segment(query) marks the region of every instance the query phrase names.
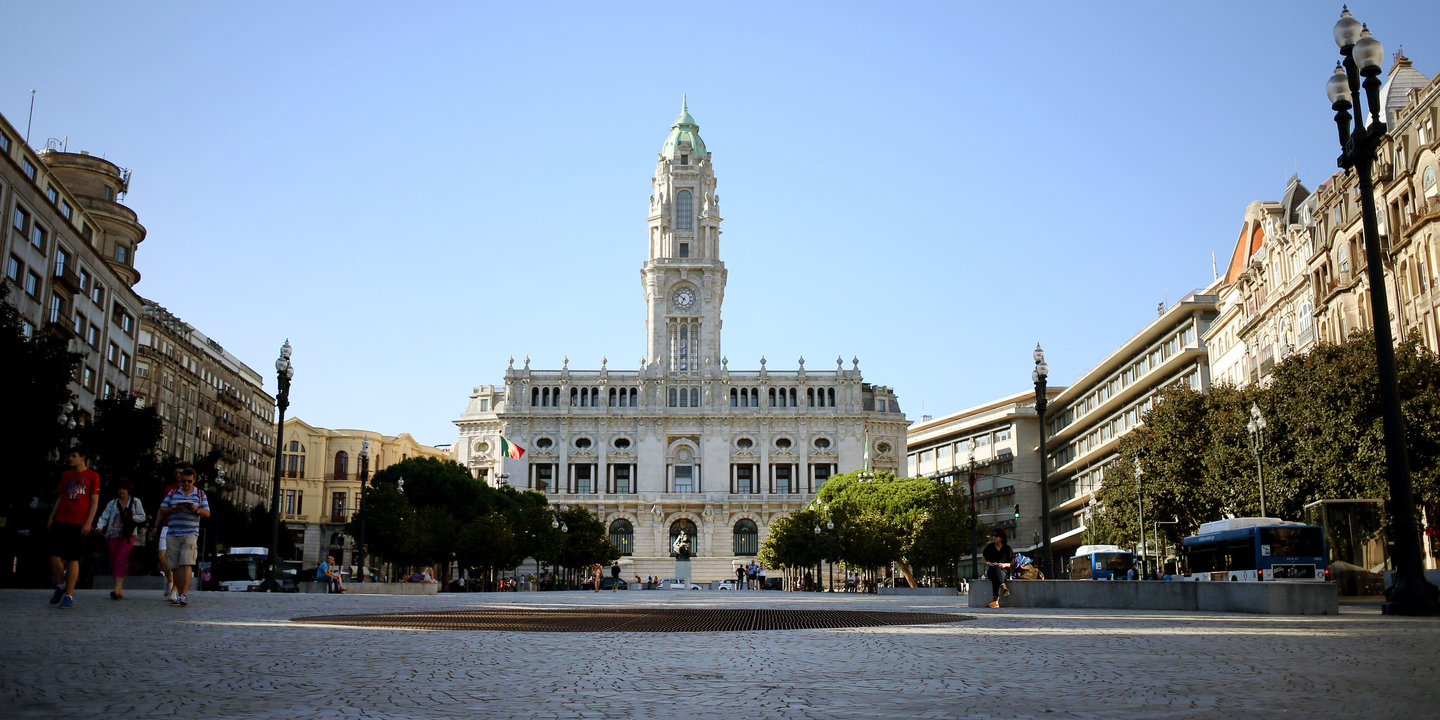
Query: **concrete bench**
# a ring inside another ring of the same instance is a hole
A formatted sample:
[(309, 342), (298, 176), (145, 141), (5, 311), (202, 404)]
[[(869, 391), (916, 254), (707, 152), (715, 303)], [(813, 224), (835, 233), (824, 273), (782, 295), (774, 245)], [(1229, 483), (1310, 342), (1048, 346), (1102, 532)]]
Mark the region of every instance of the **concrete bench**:
[[(1139, 610), (1170, 610), (1212, 612), (1230, 612), (1277, 615), (1338, 615), (1338, 587), (1329, 583), (1149, 581), (1037, 580), (1010, 580), (1008, 584), (1011, 595), (1000, 599), (1002, 607), (1057, 608), (1083, 609), (1092, 608)], [(991, 601), (989, 583), (976, 583), (969, 596), (968, 607), (983, 608)]]
[[(347, 594), (384, 595), (436, 595), (439, 588), (439, 583), (368, 583), (349, 583), (345, 585)], [(326, 583), (314, 582), (301, 582), (297, 584), (297, 593), (326, 593), (328, 588)]]
[(879, 587), (876, 594), (883, 595), (937, 596), (954, 596), (959, 594), (957, 589), (953, 587), (941, 587), (933, 588), (923, 587), (919, 588), (899, 587)]

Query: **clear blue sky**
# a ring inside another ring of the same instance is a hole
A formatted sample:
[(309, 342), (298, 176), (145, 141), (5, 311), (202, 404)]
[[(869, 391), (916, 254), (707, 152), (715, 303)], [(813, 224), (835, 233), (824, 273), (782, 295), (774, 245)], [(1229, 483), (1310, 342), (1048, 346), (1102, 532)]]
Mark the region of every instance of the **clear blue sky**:
[[(1312, 189), (1332, 173), (1338, 149), (1323, 86), (1338, 56), (1330, 34), (1340, 3), (741, 4), (26, 3), (6, 7), (7, 42), (0, 46), (0, 112), (23, 129), (31, 90), (38, 90), (31, 144), (55, 137), (135, 170), (128, 202), (150, 232), (135, 259), (144, 276), (138, 288), (266, 374), (286, 337), (296, 346), (291, 413), (317, 425), (412, 433), (424, 443), (448, 443), (472, 385), (501, 382), (508, 355), (554, 369), (568, 353), (573, 368), (636, 367), (645, 349), (641, 283), (649, 177), (684, 91), (715, 161), (729, 275), (723, 344), (733, 368), (790, 368), (802, 354), (812, 368), (857, 355), (869, 380), (895, 387), (909, 416), (947, 414), (1028, 387), (1034, 343), (1045, 344), (1057, 383), (1069, 382), (1152, 319), (1157, 303), (1210, 282), (1212, 251), (1224, 267), (1248, 201), (1279, 198), (1294, 171)], [(1440, 68), (1440, 2), (1354, 3), (1390, 55), (1399, 44), (1427, 76)]]

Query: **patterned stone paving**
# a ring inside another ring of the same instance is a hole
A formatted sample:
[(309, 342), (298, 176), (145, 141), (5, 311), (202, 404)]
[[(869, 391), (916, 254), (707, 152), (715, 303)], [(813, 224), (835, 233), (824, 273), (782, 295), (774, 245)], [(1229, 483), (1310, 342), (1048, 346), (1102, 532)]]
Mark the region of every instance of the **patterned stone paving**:
[(73, 611), (51, 609), (45, 591), (0, 591), (0, 718), (62, 717), (335, 718), (969, 718), (1436, 717), (1440, 710), (1440, 619), (1386, 618), (1371, 608), (1344, 607), (1339, 617), (1284, 618), (1218, 614), (1012, 609), (972, 611), (976, 620), (925, 625), (677, 633), (456, 631), (348, 627), (290, 620), (321, 615), (516, 611), (550, 609), (644, 612), (666, 609), (957, 613), (965, 598), (801, 594), (797, 593), (640, 591), (403, 596), (196, 594), (188, 608), (171, 608), (154, 592), (133, 592), (122, 602), (110, 602), (103, 591), (81, 591)]
[(735, 632), (931, 624), (969, 620), (974, 617), (955, 614), (814, 609), (795, 610), (728, 608), (679, 608), (635, 607), (628, 608), (516, 608), (407, 613), (327, 615), (293, 618), (298, 623), (428, 630), (542, 632)]

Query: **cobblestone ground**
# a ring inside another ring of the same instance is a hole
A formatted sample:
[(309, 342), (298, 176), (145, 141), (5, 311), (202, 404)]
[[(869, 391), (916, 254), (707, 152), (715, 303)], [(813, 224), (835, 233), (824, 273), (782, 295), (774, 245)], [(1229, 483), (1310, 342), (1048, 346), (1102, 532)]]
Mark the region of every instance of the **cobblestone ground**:
[[(52, 610), (43, 591), (0, 591), (0, 718), (97, 716), (104, 718), (192, 717), (207, 720), (252, 717), (422, 718), (838, 718), (883, 717), (957, 718), (1434, 717), (1440, 714), (1440, 620), (1385, 618), (1374, 609), (1345, 607), (1340, 617), (1296, 618), (1150, 612), (961, 609), (963, 598), (909, 598), (764, 592), (672, 591), (485, 594), (408, 597), (198, 593), (188, 609), (169, 608), (155, 592), (133, 592), (117, 604), (100, 591), (81, 592), (75, 610)], [(746, 607), (975, 612), (977, 620), (950, 625), (739, 633), (599, 634), (455, 632), (301, 626), (289, 618), (321, 614), (455, 609), (491, 605), (546, 607), (604, 606), (617, 603), (680, 607)]]

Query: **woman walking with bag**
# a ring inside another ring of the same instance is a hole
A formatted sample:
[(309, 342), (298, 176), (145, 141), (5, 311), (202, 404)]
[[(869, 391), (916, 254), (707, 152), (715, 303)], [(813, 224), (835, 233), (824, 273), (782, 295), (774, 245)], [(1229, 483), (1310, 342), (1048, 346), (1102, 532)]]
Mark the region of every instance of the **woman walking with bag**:
[(117, 499), (111, 500), (97, 521), (96, 530), (104, 533), (114, 578), (114, 588), (109, 595), (113, 601), (123, 599), (123, 582), (127, 572), (128, 560), (139, 524), (146, 519), (140, 500), (132, 496), (133, 486), (128, 479), (120, 478)]

